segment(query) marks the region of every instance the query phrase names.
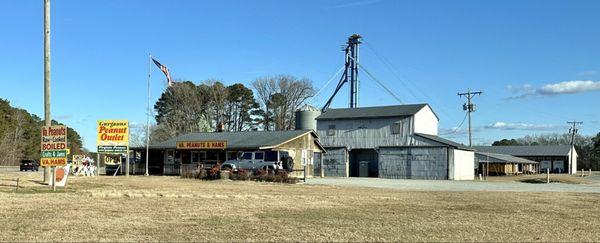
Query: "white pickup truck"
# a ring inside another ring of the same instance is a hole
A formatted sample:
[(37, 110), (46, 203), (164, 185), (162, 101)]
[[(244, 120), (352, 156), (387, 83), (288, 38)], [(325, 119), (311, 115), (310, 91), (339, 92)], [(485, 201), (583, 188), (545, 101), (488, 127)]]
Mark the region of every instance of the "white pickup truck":
[(238, 158), (225, 161), (221, 166), (221, 170), (229, 170), (236, 171), (240, 169), (252, 171), (260, 169), (267, 170), (280, 170), (284, 169), (288, 171), (293, 171), (293, 159), (289, 156), (288, 152), (282, 151), (253, 151), (251, 152), (244, 152), (239, 154)]

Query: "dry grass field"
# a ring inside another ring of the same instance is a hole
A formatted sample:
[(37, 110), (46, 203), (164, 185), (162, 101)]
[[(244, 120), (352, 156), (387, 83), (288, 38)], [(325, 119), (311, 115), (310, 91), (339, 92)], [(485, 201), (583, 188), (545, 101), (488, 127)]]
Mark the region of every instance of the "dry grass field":
[[(534, 174), (532, 175), (505, 176), (492, 176), (488, 177), (488, 181), (493, 182), (515, 182), (538, 183), (546, 183), (547, 179), (547, 174)], [(555, 183), (560, 182), (558, 183), (573, 184), (590, 184), (593, 182), (586, 177), (576, 176), (565, 174), (551, 174), (550, 179), (551, 183)]]
[[(477, 192), (429, 192), (309, 185), (289, 185), (249, 182), (217, 181), (202, 181), (172, 177), (111, 177), (73, 178), (67, 188), (53, 193), (45, 186), (39, 185), (40, 175), (31, 173), (1, 173), (0, 181), (0, 241), (596, 241), (600, 240), (600, 194), (555, 193)], [(17, 193), (7, 179), (21, 177), (22, 187)]]

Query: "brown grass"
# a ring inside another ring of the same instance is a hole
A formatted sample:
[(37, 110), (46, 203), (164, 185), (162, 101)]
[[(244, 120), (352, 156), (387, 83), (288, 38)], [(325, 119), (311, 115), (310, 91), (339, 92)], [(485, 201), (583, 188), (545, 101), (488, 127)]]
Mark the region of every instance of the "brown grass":
[(170, 177), (116, 177), (74, 178), (66, 189), (51, 194), (48, 187), (38, 184), (39, 177), (29, 173), (13, 174), (0, 174), (0, 180), (22, 176), (26, 182), (17, 194), (8, 186), (0, 186), (0, 241), (597, 241), (600, 237), (600, 194), (557, 193), (463, 192), (428, 192), (306, 185), (295, 185), (232, 181), (203, 181)]

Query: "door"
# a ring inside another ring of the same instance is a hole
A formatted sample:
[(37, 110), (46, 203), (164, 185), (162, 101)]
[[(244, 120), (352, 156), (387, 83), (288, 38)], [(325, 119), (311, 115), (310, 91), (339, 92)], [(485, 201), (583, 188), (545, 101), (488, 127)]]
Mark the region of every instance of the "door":
[(377, 152), (373, 149), (355, 149), (350, 151), (350, 177), (378, 177), (379, 175), (378, 156)]
[(253, 164), (256, 169), (261, 169), (264, 165), (264, 152), (255, 152), (254, 155)]
[(541, 173), (545, 173), (547, 169), (548, 169), (552, 170), (551, 165), (551, 161), (541, 161), (540, 164), (540, 171)]
[(199, 152), (197, 151), (192, 151), (191, 154), (191, 164), (196, 164), (200, 163)]
[(553, 162), (553, 166), (552, 171), (556, 173), (561, 173), (565, 172), (564, 160), (556, 160), (554, 161)]
[(251, 152), (244, 152), (241, 157), (239, 163), (239, 168), (246, 169), (253, 169), (254, 167), (252, 159), (253, 159), (253, 153)]

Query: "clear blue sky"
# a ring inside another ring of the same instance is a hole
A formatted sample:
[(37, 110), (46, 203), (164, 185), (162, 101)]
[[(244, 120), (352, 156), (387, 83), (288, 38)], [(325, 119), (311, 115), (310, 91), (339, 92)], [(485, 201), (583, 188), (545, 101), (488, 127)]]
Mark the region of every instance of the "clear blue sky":
[[(600, 132), (600, 119), (597, 106), (600, 101), (600, 1), (398, 1), (394, 0), (302, 1), (98, 1), (52, 1), (52, 116), (83, 134), (85, 147), (95, 151), (95, 128), (97, 119), (127, 119), (134, 124), (145, 123), (146, 85), (149, 52), (169, 67), (174, 79), (200, 81), (214, 77), (228, 84), (239, 82), (247, 84), (257, 77), (281, 73), (310, 78), (319, 90), (344, 62), (340, 49), (349, 35), (359, 32), (367, 43), (361, 47), (361, 64), (391, 88), (406, 103), (429, 102), (440, 117), (440, 134), (459, 142), (466, 142), (464, 128), (453, 130), (463, 119), (462, 100), (455, 94), (468, 88), (484, 91), (483, 95), (474, 99), (479, 109), (473, 115), (474, 143), (487, 144), (499, 138), (567, 131), (566, 120), (578, 119), (584, 122), (580, 133), (588, 135)], [(6, 1), (0, 9), (0, 97), (10, 100), (12, 104), (43, 116), (43, 0), (32, 1)], [(360, 106), (390, 105), (399, 103), (361, 72)], [(152, 101), (156, 101), (166, 84), (163, 74), (153, 66)], [(333, 80), (312, 103), (321, 106), (332, 92), (337, 80)], [(335, 100), (332, 107), (346, 107), (348, 98), (346, 88)]]

